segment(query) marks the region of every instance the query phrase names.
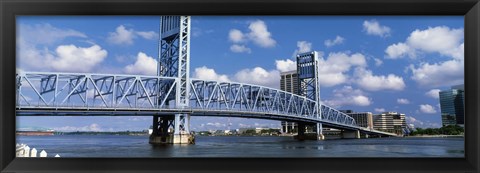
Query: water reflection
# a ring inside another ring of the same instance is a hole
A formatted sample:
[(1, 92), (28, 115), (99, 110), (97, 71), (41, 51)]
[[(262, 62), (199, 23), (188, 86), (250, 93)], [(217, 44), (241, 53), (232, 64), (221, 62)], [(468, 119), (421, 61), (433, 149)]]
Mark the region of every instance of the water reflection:
[(464, 157), (464, 138), (388, 138), (366, 139), (346, 139), (318, 141), (297, 141), (289, 137), (221, 137), (197, 136), (195, 145), (150, 145), (148, 142), (148, 136), (120, 136), (98, 135), (94, 136), (86, 135), (60, 135), (56, 136), (17, 136), (17, 143), (25, 143), (38, 149), (44, 150), (61, 155), (63, 157), (178, 157)]

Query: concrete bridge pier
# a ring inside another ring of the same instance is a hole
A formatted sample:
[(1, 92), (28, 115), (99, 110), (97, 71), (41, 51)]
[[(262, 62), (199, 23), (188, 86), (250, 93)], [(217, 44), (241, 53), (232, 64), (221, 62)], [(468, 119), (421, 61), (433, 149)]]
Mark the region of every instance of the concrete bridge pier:
[[(325, 138), (323, 134), (322, 128), (322, 124), (320, 123), (312, 124), (308, 124), (301, 122), (299, 122), (298, 125), (298, 133), (294, 138), (298, 140), (324, 140)], [(307, 126), (312, 128), (313, 130), (314, 131), (306, 133)]]
[(175, 117), (175, 127), (173, 140), (173, 144), (194, 144), (194, 135), (190, 133), (189, 129), (190, 123), (190, 115), (188, 114), (176, 114)]
[(173, 143), (173, 138), (174, 140), (173, 133), (173, 129), (171, 128), (174, 122), (174, 116), (162, 116), (154, 115), (153, 118), (153, 131), (149, 138), (149, 143), (152, 144), (169, 144)]
[(155, 115), (153, 118), (153, 131), (149, 138), (149, 143), (152, 144), (194, 144), (194, 136), (190, 133), (189, 129), (190, 121), (190, 114), (177, 114), (173, 115), (161, 116)]
[(360, 139), (360, 131), (358, 130), (342, 130), (341, 135), (342, 138), (345, 139)]

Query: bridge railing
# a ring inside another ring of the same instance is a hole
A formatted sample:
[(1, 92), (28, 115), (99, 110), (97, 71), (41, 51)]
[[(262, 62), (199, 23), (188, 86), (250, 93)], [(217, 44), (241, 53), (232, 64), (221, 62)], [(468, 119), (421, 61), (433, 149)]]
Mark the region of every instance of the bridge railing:
[[(128, 75), (98, 74), (59, 73), (37, 72), (25, 72), (17, 74), (17, 109), (33, 108), (64, 109), (77, 110), (75, 109), (89, 110), (93, 109), (112, 110), (120, 109), (125, 110), (154, 110), (175, 108), (175, 89), (179, 82), (177, 78), (152, 76)], [(220, 111), (235, 111), (294, 116), (303, 118), (318, 119), (334, 123), (355, 126), (356, 124), (353, 118), (339, 111), (324, 105), (319, 106), (318, 103), (305, 97), (276, 89), (262, 86), (240, 83), (211, 81), (196, 79), (190, 79), (190, 109)]]

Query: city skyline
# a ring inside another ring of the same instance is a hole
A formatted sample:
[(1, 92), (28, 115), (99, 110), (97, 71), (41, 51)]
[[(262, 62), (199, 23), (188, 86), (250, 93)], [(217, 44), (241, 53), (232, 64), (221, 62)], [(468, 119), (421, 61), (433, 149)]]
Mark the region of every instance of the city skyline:
[[(375, 114), (387, 111), (399, 112), (407, 115), (407, 123), (420, 127), (440, 127), (441, 123), (438, 92), (454, 85), (463, 83), (463, 17), (383, 17), (379, 16), (353, 17), (275, 17), (263, 16), (235, 17), (214, 17), (192, 16), (191, 77), (214, 80), (243, 82), (279, 88), (280, 72), (294, 70), (295, 65), (293, 56), (297, 53), (312, 51), (318, 51), (323, 55), (320, 61), (321, 98), (325, 104), (341, 109), (349, 109), (359, 112), (371, 112)], [(138, 74), (156, 75), (159, 17), (22, 17), (17, 18), (18, 31), (17, 40), (18, 61), (17, 68), (27, 71), (47, 71)], [(18, 127), (23, 128), (48, 126), (57, 130), (113, 130), (125, 128), (136, 130), (148, 128), (151, 123), (151, 117), (17, 117)], [(192, 130), (199, 130), (211, 128), (259, 126), (280, 127), (280, 122), (274, 121), (231, 118), (218, 118), (192, 117)]]

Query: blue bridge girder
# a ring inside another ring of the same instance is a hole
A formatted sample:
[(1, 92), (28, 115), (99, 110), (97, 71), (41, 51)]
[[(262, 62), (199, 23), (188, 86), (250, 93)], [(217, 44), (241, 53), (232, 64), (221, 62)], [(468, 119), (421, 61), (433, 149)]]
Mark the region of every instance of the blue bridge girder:
[(382, 134), (392, 137), (394, 134), (373, 130), (357, 126), (353, 118), (337, 110), (302, 96), (272, 88), (256, 85), (232, 82), (224, 82), (195, 79), (190, 79), (189, 107), (175, 106), (175, 87), (180, 83), (180, 78), (170, 77), (131, 75), (105, 74), (73, 73), (29, 72), (19, 72), (16, 77), (17, 92), (16, 96), (16, 111), (18, 116), (133, 116), (169, 115), (176, 114), (189, 114), (193, 116), (215, 116), (252, 118), (314, 123), (321, 123), (328, 127), (352, 130), (359, 130), (363, 132)]

